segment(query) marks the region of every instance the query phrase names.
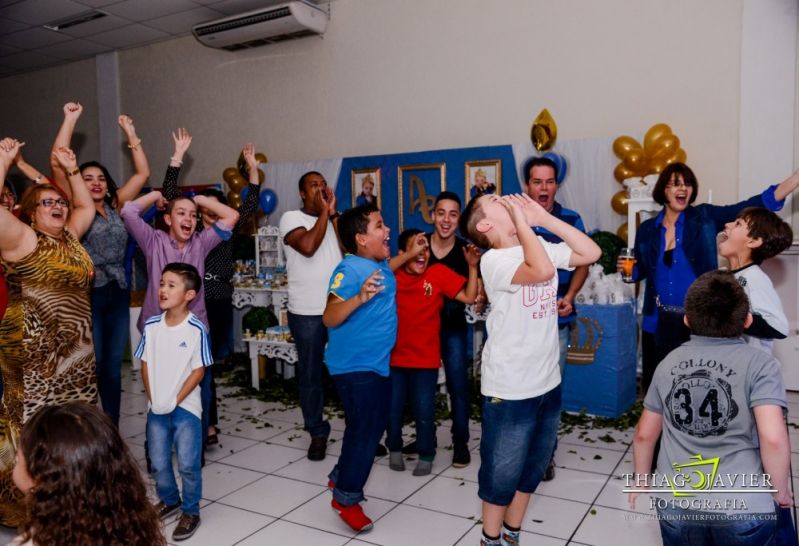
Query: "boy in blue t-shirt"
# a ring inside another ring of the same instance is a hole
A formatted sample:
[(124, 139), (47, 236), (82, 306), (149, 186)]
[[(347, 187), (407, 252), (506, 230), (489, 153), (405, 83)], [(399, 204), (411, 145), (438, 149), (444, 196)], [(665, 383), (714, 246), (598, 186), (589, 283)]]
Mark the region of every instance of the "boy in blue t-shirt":
[(378, 209), (373, 205), (362, 205), (344, 212), (338, 220), (338, 236), (347, 253), (331, 275), (327, 302), (322, 321), (329, 329), (329, 337), (324, 359), (337, 389), (344, 409), (346, 426), (339, 461), (328, 476), (333, 492), (332, 507), (353, 530), (360, 531), (371, 529), (373, 523), (363, 512), (360, 503), (364, 498), (363, 489), (370, 473), (376, 448), (387, 424), (391, 395), (389, 361), (397, 330), (396, 296), (396, 281), (387, 261), (389, 254), (389, 228), (385, 225)]

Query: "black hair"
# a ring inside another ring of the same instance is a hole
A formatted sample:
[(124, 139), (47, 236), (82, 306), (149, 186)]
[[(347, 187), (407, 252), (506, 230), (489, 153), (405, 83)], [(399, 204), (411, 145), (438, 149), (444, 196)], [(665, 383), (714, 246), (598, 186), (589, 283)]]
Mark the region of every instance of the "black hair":
[(186, 289), (189, 290), (199, 291), (201, 284), (201, 279), (198, 271), (196, 267), (190, 264), (182, 262), (171, 262), (166, 265), (162, 271), (162, 273), (171, 272), (176, 274), (183, 279)]
[(301, 176), (298, 183), (298, 188), (299, 192), (305, 191), (305, 184), (307, 177), (314, 175), (321, 176), (319, 177), (325, 178), (320, 172), (316, 171), (308, 171)]
[(339, 218), (337, 225), (339, 238), (344, 249), (349, 253), (357, 255), (357, 247), (356, 234), (366, 234), (368, 227), (370, 214), (374, 212), (379, 212), (379, 210), (374, 204), (366, 204), (346, 210)]
[(103, 200), (110, 206), (114, 206), (117, 198), (117, 186), (113, 178), (105, 166), (96, 161), (89, 161), (81, 164), (79, 168), (82, 174), (85, 169), (92, 167), (100, 169), (105, 179), (107, 186), (107, 192)]
[(415, 236), (424, 232), (417, 228), (410, 228), (403, 231), (400, 235), (398, 239), (398, 250), (402, 251), (406, 250), (407, 244), (410, 239), (415, 238)]
[(725, 271), (715, 270), (705, 273), (697, 278), (688, 289), (685, 300), (686, 315), (690, 329), (695, 334), (703, 336), (725, 338), (740, 337), (744, 331), (744, 326), (749, 310), (749, 301), (743, 288), (732, 273)]
[(522, 168), (521, 177), (524, 184), (528, 183), (530, 179), (530, 172), (534, 166), (546, 166), (552, 168), (556, 179), (558, 175), (558, 168), (554, 161), (546, 157), (533, 156), (526, 160)]
[(677, 162), (668, 165), (661, 171), (652, 193), (652, 197), (655, 202), (662, 206), (666, 204), (665, 188), (675, 174), (679, 176), (683, 179), (685, 184), (693, 188), (693, 191), (689, 200), (690, 205), (696, 200), (698, 192), (698, 181), (693, 171), (686, 164)]
[(462, 207), (462, 203), (460, 197), (456, 193), (449, 191), (442, 191), (436, 196), (434, 204), (434, 210), (440, 201), (445, 200), (451, 200), (457, 203), (459, 211)]
[(477, 246), (482, 249), (488, 249), (492, 247), (486, 235), (478, 231), (476, 227), (479, 222), (486, 217), (482, 208), (479, 204), (479, 200), (485, 196), (480, 196), (470, 200), (467, 204), (459, 220), (459, 229), (461, 234), (470, 240)]
[(777, 255), (791, 246), (793, 239), (793, 232), (789, 224), (785, 222), (782, 218), (773, 212), (761, 207), (747, 207), (738, 214), (737, 218), (744, 220), (748, 227), (748, 233), (751, 238), (760, 238), (762, 242), (760, 246), (751, 249), (751, 258), (754, 263), (759, 264), (768, 259)]
[(198, 194), (201, 195), (216, 198), (221, 204), (228, 205), (227, 200), (223, 192), (217, 189), (213, 188), (208, 188), (203, 190)]

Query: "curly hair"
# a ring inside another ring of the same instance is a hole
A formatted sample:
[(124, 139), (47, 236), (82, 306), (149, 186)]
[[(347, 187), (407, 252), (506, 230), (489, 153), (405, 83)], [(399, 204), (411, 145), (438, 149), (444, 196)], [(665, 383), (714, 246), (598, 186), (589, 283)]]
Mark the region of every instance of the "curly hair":
[(34, 545), (71, 544), (114, 545), (166, 545), (158, 516), (148, 499), (142, 476), (131, 454), (110, 419), (95, 406), (73, 401), (64, 405), (43, 407), (24, 426), (20, 440), (20, 446), (29, 473), (35, 485), (26, 496), (27, 520), (21, 527), (24, 541), (32, 538)]

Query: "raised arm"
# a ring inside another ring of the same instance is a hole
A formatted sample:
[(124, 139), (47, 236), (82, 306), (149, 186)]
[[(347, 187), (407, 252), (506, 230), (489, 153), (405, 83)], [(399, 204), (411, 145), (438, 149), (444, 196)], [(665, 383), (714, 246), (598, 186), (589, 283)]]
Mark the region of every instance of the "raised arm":
[(255, 212), (257, 208), (260, 188), (259, 171), (258, 167), (260, 163), (255, 156), (255, 148), (252, 143), (248, 143), (243, 148), (242, 153), (249, 168), (249, 189), (246, 198), (239, 208), (240, 219), (232, 231), (237, 232), (248, 222)]
[(126, 134), (134, 165), (134, 174), (130, 177), (126, 183), (117, 190), (117, 207), (118, 209), (127, 201), (135, 198), (139, 194), (149, 178), (150, 174), (150, 170), (148, 162), (142, 146), (142, 141), (137, 135), (133, 124), (133, 120), (127, 115), (120, 115), (118, 119), (119, 125)]
[(540, 224), (542, 216), (549, 216), (542, 207), (525, 194), (515, 194), (498, 198), (508, 211), (516, 229), (518, 239), (523, 251), (523, 261), (519, 266), (511, 281), (514, 285), (539, 283), (551, 279), (555, 273), (555, 269), (549, 257), (537, 237), (529, 227)]
[(285, 243), (304, 256), (309, 258), (313, 256), (321, 244), (325, 236), (330, 215), (330, 208), (322, 193), (324, 192), (318, 192), (315, 198), (321, 201), (325, 202), (325, 206), (321, 207), (321, 211), (314, 225), (311, 229), (307, 229), (300, 227), (293, 230), (285, 236)]
[(83, 110), (82, 104), (75, 102), (68, 102), (63, 107), (64, 119), (60, 127), (53, 144), (50, 162), (52, 174), (52, 178), (56, 186), (60, 188), (65, 194), (68, 200), (72, 201), (71, 185), (68, 181), (65, 173), (61, 167), (57, 159), (52, 154), (63, 147), (69, 149), (74, 130)]
[(170, 158), (170, 162), (167, 168), (161, 191), (167, 200), (171, 200), (180, 196), (180, 192), (178, 189), (178, 177), (183, 163), (183, 159), (192, 141), (192, 137), (185, 128), (179, 128), (171, 134), (174, 142), (174, 149), (173, 154)]
[(239, 219), (239, 214), (235, 209), (223, 204), (216, 200), (202, 195), (198, 195), (193, 198), (197, 206), (206, 208), (219, 217), (217, 222), (221, 222), (225, 229), (230, 230), (235, 226)]
[(26, 162), (23, 157), (21, 151), (19, 151), (14, 159), (14, 164), (20, 172), (30, 180), (37, 184), (47, 182), (47, 180), (41, 172), (33, 166)]
[(799, 187), (799, 170), (797, 170), (788, 178), (779, 184), (775, 190), (775, 198), (780, 201), (784, 199)]
[(569, 246), (572, 251), (569, 265), (573, 267), (590, 265), (597, 261), (601, 255), (601, 250), (597, 244), (589, 237), (585, 233), (552, 215), (547, 214), (541, 221), (539, 225), (559, 237)]
[(412, 240), (410, 248), (406, 251), (403, 249), (395, 256), (389, 259), (389, 266), (392, 271), (395, 271), (404, 266), (408, 262), (418, 257), (428, 246), (428, 242), (424, 233), (420, 233)]
[[(0, 205), (0, 254), (7, 259), (17, 258), (26, 255), (36, 247), (36, 236), (33, 230), (4, 207)], [(21, 148), (24, 144), (10, 138), (4, 138), (0, 143), (0, 192), (2, 190), (8, 169)]]
[(96, 209), (87, 186), (84, 182), (77, 164), (77, 158), (72, 150), (64, 147), (56, 150), (52, 153), (65, 175), (70, 185), (72, 197), (70, 205), (70, 212), (67, 227), (76, 238), (81, 239), (85, 233), (90, 227), (96, 213)]
[(468, 279), (467, 283), (455, 297), (456, 300), (465, 304), (470, 304), (474, 303), (479, 290), (478, 271), (479, 263), (481, 255), (479, 249), (474, 245), (470, 244), (462, 250), (469, 268), (468, 271)]

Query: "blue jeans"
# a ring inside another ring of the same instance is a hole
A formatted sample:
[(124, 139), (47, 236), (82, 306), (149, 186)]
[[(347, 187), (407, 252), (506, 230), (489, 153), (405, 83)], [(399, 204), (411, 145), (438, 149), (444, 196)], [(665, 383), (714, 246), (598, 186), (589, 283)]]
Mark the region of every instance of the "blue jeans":
[(361, 502), (364, 498), (363, 489), (371, 470), (378, 444), (386, 428), (391, 398), (391, 379), (372, 372), (352, 372), (332, 376), (341, 400), (345, 415), (345, 428), (339, 460), (329, 475), (329, 479), (334, 482), (333, 498), (341, 504), (347, 506)]
[(520, 400), (507, 400), (483, 396), (483, 413), (481, 442), (480, 446), (481, 464), (478, 475), (479, 490), (478, 495), (484, 501), (501, 506), (508, 506), (517, 491), (533, 493), (542, 479), (554, 450), (561, 405), (561, 390), (559, 385), (550, 391), (537, 397)]
[(468, 361), (466, 356), (467, 342), (467, 329), (450, 329), (442, 328), (440, 336), (442, 358), (445, 371), (447, 389), (450, 397), (453, 441), (454, 445), (466, 445), (469, 439), (469, 424), (470, 402), (468, 371)]
[(416, 439), (417, 451), (421, 459), (432, 461), (435, 455), (435, 401), (438, 373), (438, 369), (423, 369), (396, 367), (391, 367), (391, 405), (387, 433), (387, 446), (390, 451), (400, 451), (402, 447), (402, 425), (404, 409), (409, 395), (416, 428)]
[(181, 407), (177, 407), (173, 412), (163, 415), (157, 415), (148, 411), (146, 432), (149, 454), (152, 466), (152, 474), (156, 483), (156, 491), (159, 499), (167, 505), (174, 505), (181, 502), (181, 496), (176, 482), (172, 464), (172, 451), (174, 446), (177, 453), (178, 466), (182, 481), (182, 512), (192, 515), (199, 515), (199, 507), (202, 491), (201, 456), (202, 446), (201, 419)]
[(295, 342), (298, 359), (296, 369), (299, 386), (300, 406), (303, 414), (304, 428), (312, 437), (328, 437), (330, 432), (330, 424), (323, 416), (324, 401), (323, 385), (324, 349), (327, 339), (327, 330), (323, 323), (321, 315), (298, 315), (288, 312), (288, 325)]
[(716, 516), (720, 515), (669, 507), (657, 509), (663, 546), (676, 546), (713, 544), (727, 546), (774, 546), (776, 542), (775, 533), (777, 529), (776, 513), (766, 514), (750, 514), (747, 519), (726, 520), (722, 519), (707, 519), (705, 515)]
[(123, 354), (129, 337), (129, 311), (130, 295), (129, 290), (120, 288), (116, 281), (111, 281), (103, 286), (93, 288), (91, 296), (93, 338), (96, 360), (97, 383), (103, 409), (117, 426), (120, 416), (121, 382), (121, 367)]

